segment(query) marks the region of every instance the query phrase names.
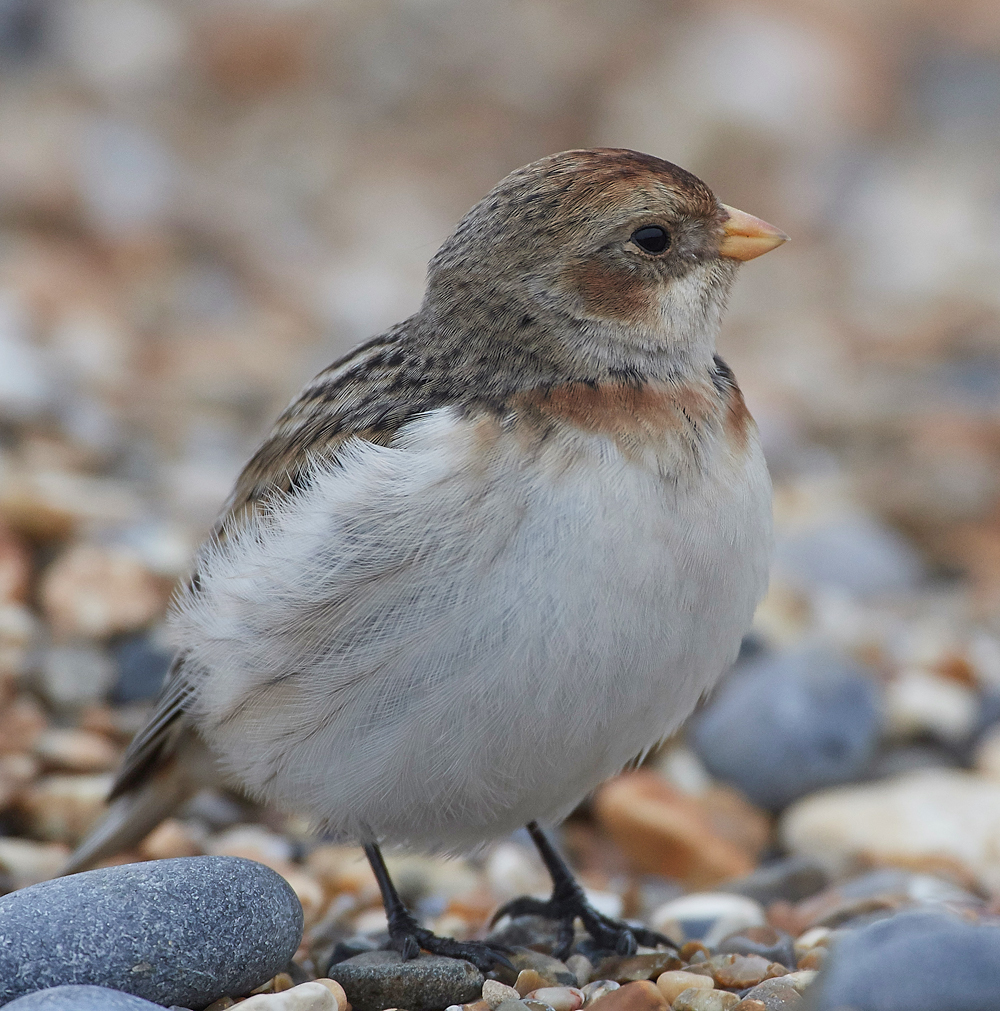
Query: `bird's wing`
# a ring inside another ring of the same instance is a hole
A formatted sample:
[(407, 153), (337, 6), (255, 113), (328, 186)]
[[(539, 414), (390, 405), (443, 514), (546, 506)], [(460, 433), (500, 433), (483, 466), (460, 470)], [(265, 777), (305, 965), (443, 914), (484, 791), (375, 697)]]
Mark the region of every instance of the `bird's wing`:
[[(296, 494), (317, 462), (334, 462), (348, 440), (359, 439), (387, 446), (402, 425), (424, 412), (449, 401), (449, 392), (439, 384), (432, 390), (409, 381), (420, 374), (408, 357), (408, 322), (386, 332), (330, 366), (309, 383), (279, 418), (269, 435), (243, 469), (215, 527), (210, 544), (226, 540), (285, 497)], [(152, 716), (127, 749), (108, 798), (114, 800), (145, 782), (174, 752), (189, 730), (186, 709), (198, 671), (193, 669), (183, 651), (175, 659), (158, 698)], [(197, 561), (190, 583), (196, 593), (199, 577)]]

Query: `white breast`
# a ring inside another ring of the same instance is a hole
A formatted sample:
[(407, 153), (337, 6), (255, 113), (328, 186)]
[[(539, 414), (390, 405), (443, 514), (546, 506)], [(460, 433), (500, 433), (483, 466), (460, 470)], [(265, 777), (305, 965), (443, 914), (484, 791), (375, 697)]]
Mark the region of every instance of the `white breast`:
[(183, 602), (175, 621), (178, 641), (201, 672), (193, 715), (233, 776), (264, 799), (303, 811), (343, 835), (455, 850), (485, 840), (531, 820), (562, 817), (595, 785), (677, 727), (732, 660), (765, 586), (770, 540), (770, 488), (756, 441), (737, 459), (720, 447), (706, 456), (699, 480), (673, 481), (640, 462), (626, 460), (606, 437), (588, 435), (554, 438), (535, 445), (491, 421), (471, 422), (445, 408), (407, 426), (391, 449), (357, 440), (270, 522), (259, 522), (204, 556), (200, 591)]

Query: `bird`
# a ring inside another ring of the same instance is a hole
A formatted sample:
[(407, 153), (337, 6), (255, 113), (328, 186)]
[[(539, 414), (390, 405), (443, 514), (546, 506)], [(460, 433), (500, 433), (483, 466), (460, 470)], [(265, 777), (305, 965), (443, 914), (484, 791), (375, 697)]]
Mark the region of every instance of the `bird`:
[[(772, 539), (770, 482), (757, 431), (733, 373), (716, 351), (716, 338), (737, 268), (788, 239), (775, 226), (719, 202), (705, 182), (668, 161), (627, 149), (595, 148), (551, 154), (510, 173), (467, 213), (430, 261), (424, 297), (416, 313), (347, 354), (306, 383), (246, 465), (171, 609), (176, 656), (148, 722), (128, 747), (109, 796), (110, 810), (72, 856), (64, 873), (75, 872), (134, 844), (201, 787), (225, 781), (260, 801), (303, 814), (328, 837), (361, 843), (381, 888), (391, 946), (410, 959), (422, 951), (464, 958), (485, 969), (508, 962), (503, 946), (438, 937), (422, 926), (400, 900), (381, 854), (385, 844), (454, 854), (527, 827), (554, 881), (551, 899), (517, 898), (496, 915), (532, 913), (557, 921), (560, 952), (568, 952), (578, 918), (598, 946), (626, 954), (667, 939), (596, 911), (541, 825), (557, 825), (598, 785), (674, 732), (734, 660), (767, 584)], [(390, 243), (399, 236), (391, 220), (370, 223)]]

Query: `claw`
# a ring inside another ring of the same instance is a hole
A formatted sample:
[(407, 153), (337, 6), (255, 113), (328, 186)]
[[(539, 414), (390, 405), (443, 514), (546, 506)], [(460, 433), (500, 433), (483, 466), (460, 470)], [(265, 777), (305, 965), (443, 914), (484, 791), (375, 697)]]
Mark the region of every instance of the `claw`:
[(631, 930), (626, 929), (620, 933), (617, 939), (615, 948), (618, 955), (624, 957), (630, 957), (636, 953), (638, 946), (636, 939)]

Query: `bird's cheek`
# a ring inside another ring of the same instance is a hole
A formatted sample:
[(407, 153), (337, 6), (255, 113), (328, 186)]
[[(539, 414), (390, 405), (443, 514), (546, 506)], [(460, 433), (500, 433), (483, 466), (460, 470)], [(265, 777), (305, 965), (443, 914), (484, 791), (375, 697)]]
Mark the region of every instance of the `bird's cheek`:
[(646, 327), (655, 326), (660, 317), (656, 288), (644, 279), (599, 261), (585, 261), (568, 267), (561, 278), (564, 291), (575, 296), (585, 318), (604, 320), (626, 325)]

